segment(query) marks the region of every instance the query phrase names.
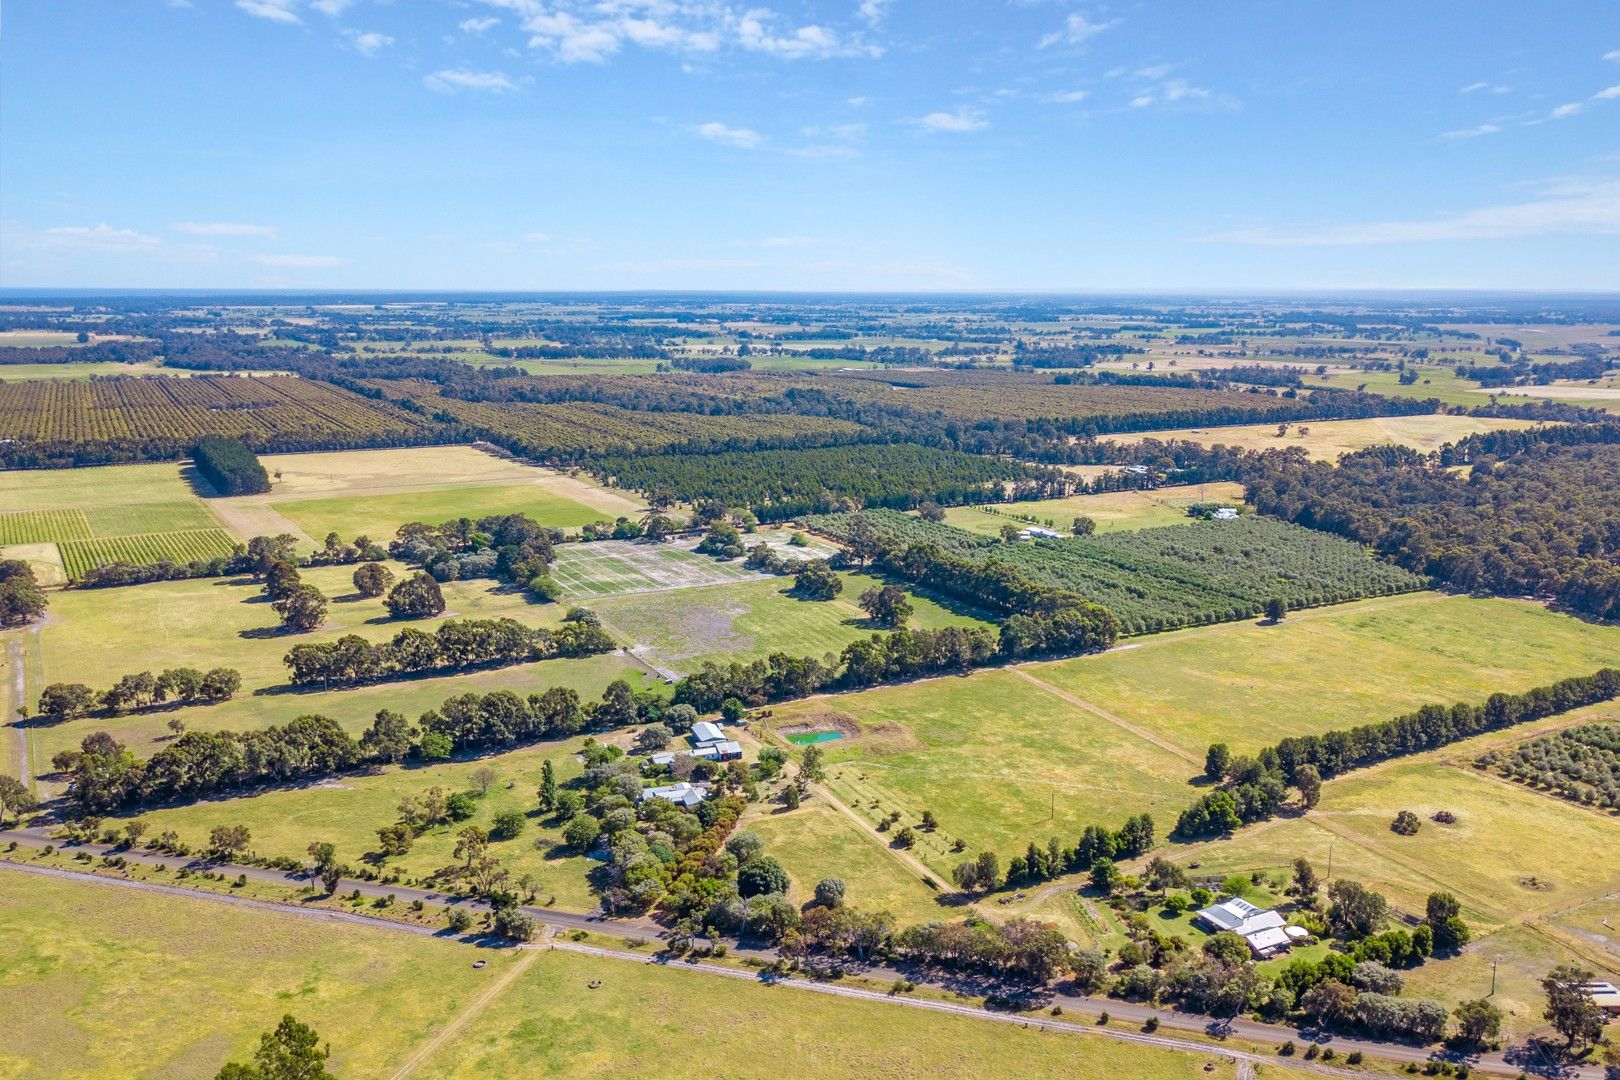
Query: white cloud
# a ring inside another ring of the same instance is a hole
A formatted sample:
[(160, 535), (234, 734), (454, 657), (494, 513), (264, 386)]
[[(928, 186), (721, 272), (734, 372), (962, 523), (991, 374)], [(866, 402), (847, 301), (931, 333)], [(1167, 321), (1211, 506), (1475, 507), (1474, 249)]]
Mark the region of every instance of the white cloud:
[(887, 14), (887, 10), (894, 0), (862, 0), (857, 10), (858, 15), (870, 25), (875, 26), (881, 22)]
[(1467, 94), (1477, 92), (1489, 88), (1490, 84), (1487, 82), (1476, 82), (1460, 88), (1458, 92), (1462, 94)]
[(296, 0), (236, 0), (236, 7), (249, 15), (273, 21), (289, 24), (298, 24), (302, 21), (294, 9)]
[(542, 244), (550, 241), (550, 234), (543, 232), (530, 232), (522, 234), (521, 239), (530, 243), (538, 243)]
[(713, 53), (727, 46), (788, 59), (814, 59), (881, 56), (883, 49), (864, 40), (861, 35), (818, 24), (785, 25), (777, 14), (764, 7), (737, 8), (721, 0), (483, 0), (487, 5), (515, 13), (531, 48), (548, 52), (561, 62), (603, 63), (629, 45), (651, 50), (691, 53)]
[(1620, 235), (1620, 180), (1594, 182), (1565, 182), (1548, 186), (1542, 198), (1524, 202), (1486, 207), (1423, 219), (1362, 223), (1292, 229), (1258, 228), (1238, 230), (1199, 238), (1203, 241), (1264, 246), (1303, 247), (1355, 246), (1504, 239), (1555, 234), (1580, 235)]
[(987, 128), (989, 123), (981, 109), (965, 106), (953, 112), (937, 111), (918, 118), (916, 122), (926, 131), (933, 132), (960, 133), (972, 133)]
[(812, 125), (803, 128), (801, 132), (806, 138), (828, 138), (849, 141), (858, 140), (866, 134), (869, 126), (862, 121), (828, 125)]
[(758, 146), (762, 140), (761, 136), (755, 131), (743, 128), (733, 128), (717, 121), (711, 121), (698, 126), (695, 130), (700, 137), (708, 140), (742, 148), (753, 148)]
[(1602, 59), (1606, 61), (1615, 62), (1620, 62), (1620, 49), (1616, 49), (1608, 52), (1603, 55)]
[(1551, 110), (1549, 116), (1553, 119), (1563, 119), (1577, 114), (1583, 110), (1583, 103), (1576, 102), (1563, 104)]
[(1608, 100), (1620, 98), (1620, 84), (1616, 84), (1599, 91), (1593, 95), (1593, 100)]
[(1093, 22), (1081, 13), (1075, 12), (1068, 15), (1063, 26), (1058, 30), (1048, 34), (1040, 39), (1038, 47), (1043, 49), (1057, 45), (1077, 46), (1118, 24), (1118, 19), (1105, 22)]
[(1463, 140), (1498, 133), (1502, 129), (1496, 124), (1486, 122), (1471, 128), (1453, 130), (1442, 133), (1439, 138), (1450, 141)]
[(424, 77), (424, 85), (433, 90), (443, 93), (451, 93), (461, 90), (501, 93), (516, 91), (519, 85), (501, 71), (480, 71), (465, 69), (442, 69)]
[(459, 29), (465, 33), (474, 34), (480, 34), (499, 24), (501, 20), (495, 17), (478, 17), (464, 20), (459, 23)]
[(273, 254), (256, 254), (248, 256), (249, 261), (263, 266), (282, 268), (323, 268), (341, 265), (344, 260), (336, 256), (322, 255)]
[(174, 231), (190, 235), (205, 236), (255, 237), (275, 239), (278, 233), (274, 227), (266, 225), (235, 223), (197, 222), (186, 221), (172, 224), (170, 228)]
[(1082, 101), (1088, 96), (1088, 92), (1084, 90), (1068, 90), (1070, 91), (1055, 92), (1042, 96), (1040, 100), (1049, 104), (1073, 104)]
[(854, 107), (862, 107), (869, 103), (870, 99), (866, 96), (853, 96), (845, 99), (845, 104)]
[(356, 0), (310, 0), (310, 7), (330, 17), (337, 17), (354, 4)]
[(395, 39), (391, 36), (376, 32), (367, 32), (359, 33), (351, 31), (349, 35), (355, 49), (363, 55), (370, 57), (374, 56), (384, 48), (394, 44)]
[(63, 226), (44, 229), (37, 236), (42, 246), (60, 249), (114, 253), (152, 249), (161, 244), (157, 237), (126, 228), (114, 228), (105, 223), (94, 226)]
[(1171, 105), (1207, 102), (1212, 98), (1211, 92), (1204, 88), (1193, 85), (1179, 79), (1173, 79), (1142, 90), (1130, 101), (1131, 108), (1143, 108), (1155, 105)]

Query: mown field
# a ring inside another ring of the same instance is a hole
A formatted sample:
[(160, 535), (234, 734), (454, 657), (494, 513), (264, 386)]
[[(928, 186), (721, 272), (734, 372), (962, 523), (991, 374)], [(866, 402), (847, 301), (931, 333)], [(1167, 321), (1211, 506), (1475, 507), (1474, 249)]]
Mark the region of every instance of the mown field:
[(1006, 859), (1033, 840), (1043, 845), (1054, 834), (1070, 845), (1087, 824), (1117, 827), (1130, 815), (1147, 812), (1166, 822), (1198, 794), (1187, 782), (1199, 770), (1192, 762), (1116, 726), (1009, 671), (990, 671), (775, 707), (769, 726), (773, 730), (802, 728), (846, 730), (845, 738), (820, 744), (830, 766), (829, 787), (841, 800), (874, 824), (898, 809), (905, 824), (917, 825), (924, 810), (932, 810), (941, 825), (936, 833), (921, 833), (914, 854), (943, 875), (962, 857), (949, 851), (956, 838), (966, 840), (970, 852), (991, 848)]
[[(418, 1077), (537, 1075), (690, 1077), (695, 1060), (708, 1072), (729, 1077), (768, 1076), (783, 1060), (809, 1075), (832, 1077), (970, 1077), (1003, 1070), (1025, 1076), (1099, 1080), (1121, 1074), (1152, 1080), (1231, 1077), (1234, 1068), (1213, 1055), (1174, 1052), (813, 994), (664, 967), (555, 952), (474, 949), (456, 942), (362, 927), (339, 927), (192, 898), (145, 895), (114, 886), (59, 882), (0, 870), (0, 900), (8, 910), (7, 933), (0, 937), (0, 1015), (8, 1029), (0, 1060), (18, 1080), (119, 1076), (188, 1080), (212, 1077), (226, 1060), (246, 1060), (263, 1032), (290, 1010), (332, 1043), (331, 1071), (345, 1078), (391, 1077), (456, 1017), (469, 1012), (469, 1022), (418, 1064)], [(521, 962), (527, 968), (478, 1009), (481, 996)]]
[(309, 537), (319, 540), (334, 531), (346, 540), (362, 534), (384, 543), (401, 525), (415, 520), (435, 523), (459, 518), (523, 512), (546, 525), (572, 529), (589, 522), (639, 515), (646, 508), (638, 500), (581, 478), (504, 459), (467, 445), (301, 454), (265, 455), (262, 459), (272, 479), (271, 493), (218, 500), (218, 510), (228, 519), (267, 512), (279, 515)]
[[(1130, 445), (1149, 438), (1164, 441), (1188, 441), (1206, 445), (1223, 445), (1259, 451), (1299, 446), (1315, 459), (1335, 460), (1342, 454), (1380, 445), (1401, 445), (1428, 452), (1472, 434), (1496, 430), (1529, 428), (1534, 424), (1526, 420), (1433, 414), (1349, 420), (1308, 421), (1290, 425), (1283, 436), (1278, 436), (1276, 424), (1189, 428), (1108, 436), (1108, 440)], [(1468, 404), (1481, 405), (1484, 400), (1476, 395)]]
[[(707, 661), (749, 660), (777, 651), (819, 657), (879, 631), (856, 602), (863, 591), (883, 585), (881, 580), (870, 575), (845, 573), (843, 592), (832, 601), (804, 600), (791, 595), (792, 577), (752, 578), (734, 583), (648, 594), (628, 594), (587, 601), (611, 629), (630, 644), (646, 647), (644, 656), (661, 667), (688, 673)], [(912, 593), (913, 627), (935, 629), (948, 625), (992, 625), (976, 615)]]
[(1030, 517), (1037, 523), (1068, 535), (1075, 516), (1091, 517), (1099, 533), (1131, 530), (1186, 523), (1196, 520), (1188, 515), (1187, 508), (1198, 503), (1219, 503), (1237, 506), (1243, 502), (1243, 488), (1237, 483), (1216, 482), (1196, 485), (1180, 485), (1144, 491), (1124, 491), (986, 506), (949, 508), (945, 512), (945, 524), (986, 536), (999, 536), (1003, 525), (1026, 526)]
[(1302, 612), (1275, 626), (1246, 623), (1167, 634), (1097, 655), (1028, 666), (1030, 673), (1201, 756), (1212, 741), (1227, 741), (1236, 752), (1253, 752), (1280, 739), (1392, 717), (1431, 702), (1482, 701), (1495, 691), (1514, 692), (1598, 669), (1620, 655), (1620, 628), (1592, 624), (1525, 602), (1423, 593)]

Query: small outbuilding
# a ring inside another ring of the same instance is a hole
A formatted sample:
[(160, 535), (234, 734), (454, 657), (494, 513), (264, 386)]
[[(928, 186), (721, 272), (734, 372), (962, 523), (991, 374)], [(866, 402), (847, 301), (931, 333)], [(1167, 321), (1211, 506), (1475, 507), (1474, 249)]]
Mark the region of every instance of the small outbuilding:
[(701, 747), (726, 741), (721, 725), (707, 721), (699, 721), (693, 724), (691, 736), (694, 744)]

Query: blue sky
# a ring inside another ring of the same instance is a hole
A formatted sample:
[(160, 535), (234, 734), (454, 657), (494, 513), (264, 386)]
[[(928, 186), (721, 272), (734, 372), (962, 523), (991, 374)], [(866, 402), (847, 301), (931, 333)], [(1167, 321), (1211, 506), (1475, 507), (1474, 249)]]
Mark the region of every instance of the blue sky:
[(1301, 287), (1620, 289), (1620, 6), (1612, 1), (1301, 4), (1296, 2), (1075, 3), (1033, 0), (5, 0), (0, 30), (0, 286), (612, 289), (656, 288), (1014, 290), (1244, 289)]

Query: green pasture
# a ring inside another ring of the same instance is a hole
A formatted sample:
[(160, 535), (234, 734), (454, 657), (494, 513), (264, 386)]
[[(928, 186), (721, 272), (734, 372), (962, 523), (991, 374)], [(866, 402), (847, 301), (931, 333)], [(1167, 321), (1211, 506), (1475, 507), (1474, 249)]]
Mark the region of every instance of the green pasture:
[[(572, 686), (584, 696), (595, 697), (616, 677), (641, 684), (641, 673), (626, 656), (609, 654), (579, 659), (561, 659), (459, 675), (445, 675), (325, 691), (291, 692), (283, 659), (292, 645), (305, 641), (329, 641), (350, 632), (374, 641), (388, 640), (407, 624), (430, 633), (440, 619), (397, 621), (389, 617), (381, 599), (361, 599), (352, 591), (352, 567), (306, 568), (302, 578), (329, 596), (328, 621), (318, 630), (299, 635), (281, 634), (276, 614), (249, 578), (203, 579), (112, 589), (63, 591), (52, 596), (51, 620), (39, 630), (39, 676), (29, 680), (30, 703), (47, 682), (83, 682), (99, 692), (123, 674), (179, 666), (237, 668), (244, 684), (236, 699), (221, 704), (111, 717), (94, 717), (30, 729), (31, 747), (42, 772), (54, 751), (75, 745), (88, 733), (106, 729), (144, 756), (158, 739), (168, 737), (167, 720), (176, 716), (192, 727), (209, 730), (255, 728), (315, 712), (333, 717), (353, 732), (362, 729), (380, 708), (390, 708), (414, 716), (458, 692), (510, 689), (526, 695), (554, 685)], [(565, 612), (559, 604), (532, 604), (524, 595), (489, 580), (464, 580), (443, 585), (448, 617), (511, 618), (535, 627), (555, 626)]]
[[(880, 631), (856, 603), (862, 591), (883, 584), (877, 577), (846, 572), (844, 591), (832, 601), (805, 600), (791, 595), (792, 577), (753, 578), (735, 583), (605, 597), (586, 601), (625, 642), (648, 647), (646, 656), (659, 665), (687, 672), (707, 661), (748, 660), (781, 650), (795, 656), (820, 656), (841, 651), (849, 643)], [(987, 625), (975, 615), (947, 607), (934, 600), (913, 594), (912, 626), (935, 629), (948, 625)]]
[(105, 507), (125, 507), (156, 503), (196, 503), (197, 495), (183, 475), (182, 467), (172, 463), (160, 464), (124, 465), (52, 470), (0, 470), (0, 513), (51, 508), (79, 509), (86, 512)]
[(1291, 615), (1279, 625), (1245, 622), (1154, 635), (1101, 654), (1029, 666), (1030, 673), (1201, 756), (1211, 742), (1224, 741), (1236, 751), (1252, 753), (1283, 738), (1391, 718), (1429, 703), (1480, 702), (1496, 691), (1516, 692), (1612, 664), (1620, 653), (1620, 627), (1595, 625), (1527, 602), (1425, 593), (1355, 602)]
[(964, 856), (948, 851), (958, 837), (974, 852), (989, 848), (1005, 859), (1053, 836), (1070, 846), (1087, 824), (1117, 827), (1130, 815), (1148, 811), (1162, 829), (1197, 793), (1187, 782), (1199, 770), (1191, 763), (1057, 697), (1010, 671), (986, 671), (972, 676), (943, 678), (778, 707), (768, 724), (774, 729), (803, 725), (853, 728), (852, 736), (822, 744), (832, 792), (869, 821), (876, 822), (899, 810), (904, 824), (917, 824), (924, 809), (933, 811), (940, 824), (937, 834), (920, 834), (916, 855), (944, 875)]
[(827, 802), (812, 797), (793, 812), (776, 805), (738, 827), (763, 838), (766, 852), (779, 861), (792, 880), (789, 898), (801, 905), (812, 902), (817, 881), (830, 877), (844, 880), (847, 888), (845, 903), (862, 910), (891, 912), (901, 926), (953, 917), (954, 910), (937, 902), (941, 894), (924, 884), (919, 874), (883, 849), (879, 843)]
[(451, 489), (369, 495), (350, 494), (343, 497), (277, 500), (274, 507), (317, 540), (333, 531), (345, 539), (363, 535), (382, 541), (392, 537), (401, 525), (411, 522), (437, 523), (462, 517), (475, 518), (503, 514), (526, 514), (543, 525), (571, 529), (607, 517), (602, 512), (529, 483), (503, 486), (470, 486)]

